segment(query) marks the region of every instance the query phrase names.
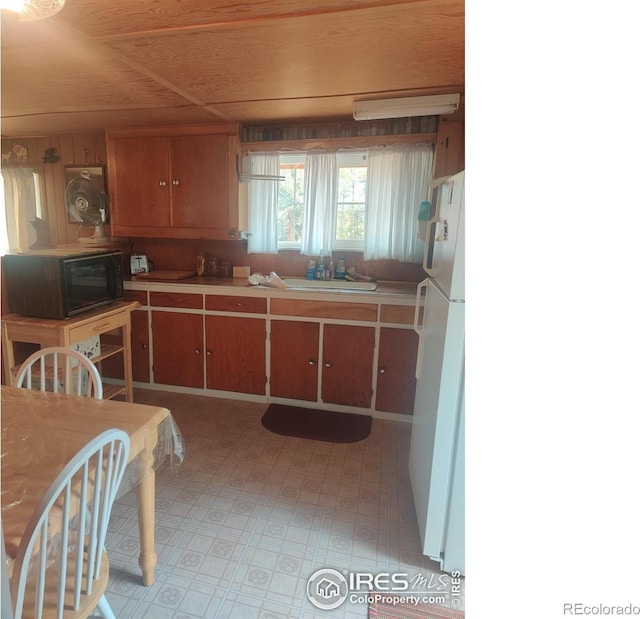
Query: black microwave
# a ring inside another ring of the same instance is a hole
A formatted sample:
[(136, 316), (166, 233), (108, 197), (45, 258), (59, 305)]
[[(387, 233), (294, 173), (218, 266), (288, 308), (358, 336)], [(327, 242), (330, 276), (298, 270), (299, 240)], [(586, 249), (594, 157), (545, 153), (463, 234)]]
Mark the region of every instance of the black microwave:
[(70, 255), (56, 255), (55, 250), (50, 253), (16, 254), (5, 255), (2, 259), (8, 305), (10, 312), (25, 316), (54, 319), (66, 319), (75, 315), (110, 304), (123, 298), (122, 251), (100, 251)]

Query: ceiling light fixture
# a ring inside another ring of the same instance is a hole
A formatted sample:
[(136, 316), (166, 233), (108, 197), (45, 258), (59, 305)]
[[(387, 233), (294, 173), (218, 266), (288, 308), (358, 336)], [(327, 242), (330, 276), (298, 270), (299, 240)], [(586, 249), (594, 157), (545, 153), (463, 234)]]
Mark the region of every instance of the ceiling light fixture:
[(447, 94), (445, 95), (438, 95), (359, 101), (353, 101), (353, 116), (355, 120), (367, 120), (425, 116), (455, 113), (459, 106), (460, 94)]
[(47, 18), (52, 16), (59, 12), (64, 6), (66, 0), (2, 0), (0, 3), (0, 8), (8, 10), (18, 14), (20, 21), (34, 21)]

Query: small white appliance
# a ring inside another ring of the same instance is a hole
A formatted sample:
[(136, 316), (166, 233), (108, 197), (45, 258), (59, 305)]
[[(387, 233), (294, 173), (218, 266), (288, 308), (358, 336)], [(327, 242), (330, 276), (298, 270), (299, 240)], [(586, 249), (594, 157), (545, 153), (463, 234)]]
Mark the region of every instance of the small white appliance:
[(131, 254), (130, 266), (131, 274), (134, 275), (140, 273), (149, 273), (149, 262), (147, 256), (143, 254)]
[(454, 176), (434, 181), (431, 215), (427, 224), (423, 267), (429, 276), (418, 286), (414, 327), (420, 339), (416, 374), (417, 382), (409, 458), (409, 470), (423, 553), (440, 564), (444, 571), (465, 573), (464, 430), (465, 316), (464, 259), (464, 171)]

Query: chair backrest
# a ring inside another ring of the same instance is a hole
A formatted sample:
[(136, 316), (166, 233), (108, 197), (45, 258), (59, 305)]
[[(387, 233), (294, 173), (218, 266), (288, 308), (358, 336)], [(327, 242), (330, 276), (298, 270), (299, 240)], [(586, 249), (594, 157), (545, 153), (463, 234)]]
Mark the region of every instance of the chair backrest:
[(128, 435), (121, 430), (112, 429), (104, 432), (85, 445), (62, 470), (39, 503), (29, 521), (19, 547), (13, 568), (11, 585), (15, 619), (22, 619), (24, 613), (30, 617), (40, 617), (43, 608), (61, 619), (64, 610), (80, 610), (81, 616), (88, 616), (103, 595), (108, 583), (108, 561), (103, 547), (112, 506), (128, 460), (130, 444)]
[(37, 351), (28, 357), (21, 366), (16, 377), (16, 386), (31, 389), (86, 396), (102, 399), (103, 395), (102, 381), (98, 370), (92, 361), (84, 355), (74, 350), (62, 347), (49, 347)]

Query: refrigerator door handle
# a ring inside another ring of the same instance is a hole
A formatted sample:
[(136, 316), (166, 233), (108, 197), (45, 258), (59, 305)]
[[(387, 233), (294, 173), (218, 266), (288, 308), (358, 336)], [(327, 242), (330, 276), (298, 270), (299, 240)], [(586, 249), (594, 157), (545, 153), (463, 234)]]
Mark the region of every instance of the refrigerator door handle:
[(422, 291), (424, 288), (425, 296), (425, 301), (428, 290), (428, 283), (430, 278), (427, 278), (418, 284), (416, 295), (416, 302), (414, 316), (414, 323), (413, 327), (418, 336), (418, 349), (416, 361), (415, 378), (419, 379), (421, 374), (423, 351), (423, 337), (425, 333), (424, 330), (423, 325), (425, 317), (422, 315), (422, 321), (420, 321), (420, 313), (422, 306)]
[[(422, 305), (421, 301), (422, 297), (422, 290), (425, 289), (425, 297), (426, 299), (427, 287), (428, 283), (431, 278), (427, 278), (418, 284), (416, 292), (416, 301), (414, 315), (414, 320), (413, 327), (415, 332), (420, 336), (422, 335), (423, 331), (423, 326), (420, 322), (420, 312)], [(423, 320), (424, 322), (424, 315)]]

